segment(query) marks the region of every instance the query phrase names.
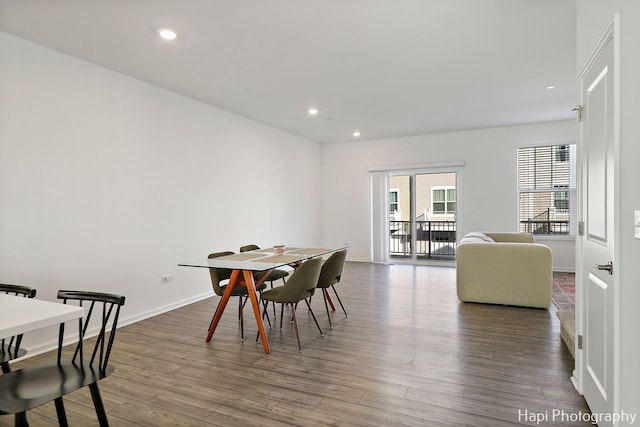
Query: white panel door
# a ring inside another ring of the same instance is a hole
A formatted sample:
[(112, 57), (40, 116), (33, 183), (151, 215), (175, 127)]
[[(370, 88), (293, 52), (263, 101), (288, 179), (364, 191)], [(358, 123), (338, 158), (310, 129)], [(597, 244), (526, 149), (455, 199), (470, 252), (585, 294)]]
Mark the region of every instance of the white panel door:
[(615, 135), (614, 120), (614, 62), (613, 37), (608, 37), (601, 43), (599, 53), (581, 77), (582, 107), (582, 203), (585, 231), (582, 241), (583, 266), (582, 279), (584, 332), (582, 373), (584, 397), (594, 413), (612, 413), (614, 409), (613, 401), (614, 379), (614, 279), (615, 267), (613, 246), (614, 240), (614, 172), (615, 162), (614, 139)]

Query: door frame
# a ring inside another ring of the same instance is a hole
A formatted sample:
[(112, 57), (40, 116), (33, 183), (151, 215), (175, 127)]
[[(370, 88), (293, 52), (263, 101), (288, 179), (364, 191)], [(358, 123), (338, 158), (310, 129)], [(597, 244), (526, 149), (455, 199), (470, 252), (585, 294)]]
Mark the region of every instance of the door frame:
[[(458, 213), (463, 212), (463, 181), (464, 161), (450, 161), (448, 162), (439, 162), (401, 165), (373, 166), (368, 168), (370, 176), (371, 204), (371, 227), (372, 259), (374, 263), (391, 263), (388, 243), (390, 238), (389, 233), (389, 176), (405, 174), (456, 173), (457, 209)], [(463, 216), (459, 214), (456, 217), (457, 229), (460, 230), (463, 223)], [(412, 261), (410, 263), (433, 264), (427, 261)]]
[[(613, 121), (614, 125), (613, 134), (613, 151), (614, 173), (613, 194), (614, 226), (612, 231), (613, 247), (614, 273), (612, 277), (613, 313), (609, 319), (613, 324), (612, 350), (613, 366), (612, 406), (610, 411), (615, 412), (619, 410), (619, 381), (621, 373), (619, 368), (620, 352), (620, 323), (617, 314), (620, 308), (619, 279), (620, 228), (618, 218), (620, 210), (619, 181), (620, 125), (620, 44), (619, 17), (616, 13), (598, 42), (595, 46), (578, 75), (580, 95), (580, 105), (584, 105), (582, 82), (587, 72), (602, 52), (608, 43), (612, 43), (614, 68), (613, 73)], [(576, 267), (575, 336), (576, 347), (575, 356), (575, 367), (571, 379), (578, 392), (583, 393), (585, 385), (585, 355), (579, 345), (586, 332), (586, 305), (585, 292), (587, 279), (585, 271), (583, 246), (586, 236), (581, 232), (576, 241)], [(577, 215), (579, 224), (585, 224), (585, 190), (581, 188), (577, 195), (578, 199), (578, 208)], [(580, 153), (580, 160), (577, 165), (577, 182), (581, 187), (584, 182), (584, 170), (583, 153)], [(585, 131), (584, 125), (578, 116), (579, 150), (583, 144)]]

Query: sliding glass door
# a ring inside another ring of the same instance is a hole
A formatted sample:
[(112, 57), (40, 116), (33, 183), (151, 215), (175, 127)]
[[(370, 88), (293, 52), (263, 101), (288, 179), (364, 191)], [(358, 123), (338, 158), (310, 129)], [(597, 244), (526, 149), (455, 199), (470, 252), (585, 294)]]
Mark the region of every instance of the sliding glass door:
[(389, 179), (389, 259), (412, 261), (434, 259), (451, 260), (455, 258), (457, 193), (456, 186), (456, 173), (390, 174)]

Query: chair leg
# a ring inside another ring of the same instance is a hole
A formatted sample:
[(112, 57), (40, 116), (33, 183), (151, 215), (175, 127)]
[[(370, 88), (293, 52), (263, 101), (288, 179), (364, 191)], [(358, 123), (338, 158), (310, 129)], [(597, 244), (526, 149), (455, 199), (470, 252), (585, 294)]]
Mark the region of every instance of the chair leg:
[(332, 288), (338, 300), (340, 305), (343, 310), (344, 314), (345, 312), (345, 317), (348, 317), (347, 313), (341, 300), (334, 286), (332, 284)]
[(108, 427), (109, 425), (103, 403), (102, 401), (100, 392), (98, 386), (98, 382), (89, 385), (97, 417), (99, 421), (99, 425), (102, 427)]
[[(271, 325), (270, 317), (268, 313), (268, 303), (266, 300), (263, 304), (263, 318), (267, 318), (266, 319), (270, 328), (272, 328), (272, 323)], [(274, 315), (274, 321), (276, 318), (274, 313)]]
[(280, 328), (282, 331), (283, 321), (283, 315), (284, 307), (285, 303), (281, 304), (281, 308), (280, 323)]
[(326, 311), (330, 326), (330, 329), (332, 329), (332, 323), (330, 315), (328, 303), (326, 293), (324, 288), (321, 293), (322, 293), (325, 307)]
[[(294, 303), (294, 309), (298, 309), (297, 308), (298, 303)], [(291, 317), (290, 322), (293, 322), (293, 312)]]
[(8, 361), (7, 362), (3, 362), (0, 364), (2, 369), (3, 374), (10, 372), (10, 365)]
[(331, 307), (331, 311), (336, 311), (335, 306), (328, 291), (328, 288), (324, 288), (323, 291), (326, 297), (330, 307)]
[(310, 312), (319, 331), (322, 337), (324, 334), (321, 328), (313, 311), (312, 311), (310, 303), (306, 299), (304, 300), (308, 307), (309, 312)]
[(239, 316), (241, 328), (241, 341), (244, 341), (243, 312), (243, 305), (242, 296), (240, 296), (239, 299)]
[(61, 397), (54, 399), (55, 403), (56, 411), (60, 427), (68, 427), (68, 421), (67, 423), (66, 413), (62, 397)]
[[(264, 320), (265, 316), (267, 320), (271, 329), (272, 326), (269, 318), (268, 311), (268, 301), (264, 300), (262, 300), (263, 309), (262, 316)], [(258, 342), (260, 336), (260, 333), (259, 330), (256, 336), (255, 343), (259, 343)], [(274, 320), (275, 322), (275, 317)]]
[(23, 412), (15, 414), (15, 427), (27, 427), (29, 426), (26, 415), (26, 412)]
[(294, 327), (298, 344), (299, 349), (300, 353), (302, 350), (297, 321), (295, 311), (295, 305), (291, 303), (291, 309)]

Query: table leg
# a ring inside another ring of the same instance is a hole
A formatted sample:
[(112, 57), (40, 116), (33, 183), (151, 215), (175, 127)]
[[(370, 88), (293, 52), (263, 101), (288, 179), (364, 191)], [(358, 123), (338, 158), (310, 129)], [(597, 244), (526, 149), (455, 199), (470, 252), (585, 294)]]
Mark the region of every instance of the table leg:
[(208, 334), (205, 341), (209, 343), (217, 326), (225, 308), (233, 290), (240, 282), (240, 271), (234, 270), (231, 275), (229, 282), (221, 299), (215, 312), (214, 318), (209, 329)]
[(329, 291), (328, 293), (328, 288), (326, 288), (324, 289), (325, 295), (330, 306), (332, 310), (332, 311), (336, 311), (335, 307), (330, 296)]
[[(253, 275), (251, 271), (246, 271), (246, 269), (243, 273), (245, 282), (247, 285), (247, 290), (251, 301), (259, 332), (263, 345), (265, 354), (269, 354), (270, 350), (265, 328), (260, 311), (258, 298), (256, 294), (256, 284), (254, 281)], [(264, 280), (265, 274), (259, 282)]]

